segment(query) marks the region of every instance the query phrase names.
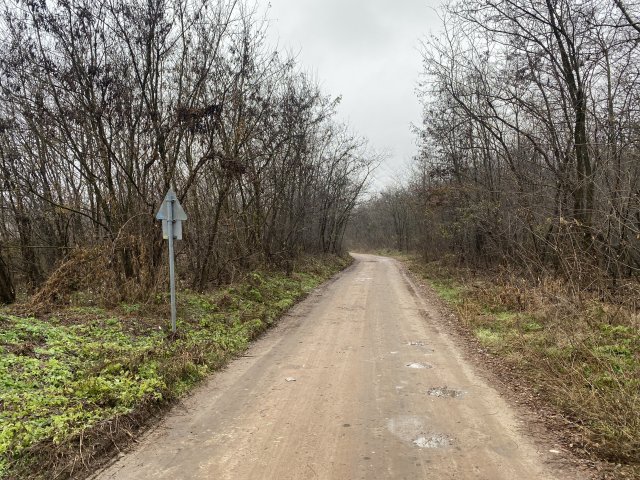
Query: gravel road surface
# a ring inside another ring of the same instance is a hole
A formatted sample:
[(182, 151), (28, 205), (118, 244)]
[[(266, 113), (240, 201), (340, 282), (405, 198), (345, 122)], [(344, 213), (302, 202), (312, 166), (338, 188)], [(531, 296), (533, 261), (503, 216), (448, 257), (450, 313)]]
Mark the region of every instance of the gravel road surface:
[(173, 410), (129, 452), (93, 477), (99, 479), (276, 479), (412, 479), (565, 479), (569, 475), (555, 472), (547, 462), (548, 452), (538, 452), (526, 429), (500, 395), (475, 373), (436, 319), (440, 312), (421, 297), (395, 260), (378, 256), (354, 254), (355, 264), (310, 295), (245, 353), (211, 378)]

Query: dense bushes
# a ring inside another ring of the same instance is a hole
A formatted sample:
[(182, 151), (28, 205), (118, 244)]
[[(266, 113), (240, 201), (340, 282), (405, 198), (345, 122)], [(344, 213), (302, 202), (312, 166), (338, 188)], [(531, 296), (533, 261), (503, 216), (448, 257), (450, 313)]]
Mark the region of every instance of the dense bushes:
[[(361, 241), (397, 248), (418, 248), (432, 259), (451, 252), (464, 261), (481, 265), (500, 262), (526, 267), (532, 274), (549, 269), (584, 285), (596, 278), (619, 279), (637, 276), (640, 266), (640, 185), (638, 93), (638, 32), (614, 3), (566, 0), (478, 0), (452, 3), (443, 9), (444, 29), (442, 34), (423, 41), (424, 77), (419, 91), (424, 105), (423, 124), (418, 130), (422, 147), (409, 180), (374, 199), (360, 214), (360, 224), (375, 221), (390, 233)], [(627, 14), (636, 19), (636, 4), (628, 4)]]
[(257, 12), (238, 1), (134, 0), (101, 1), (77, 0), (54, 2), (17, 0), (6, 5), (0, 25), (4, 48), (0, 54), (0, 245), (0, 300), (11, 301), (13, 289), (36, 291), (71, 251), (99, 249), (107, 258), (99, 270), (116, 278), (117, 295), (147, 295), (156, 285), (165, 253), (154, 215), (167, 189), (173, 185), (190, 218), (178, 254), (184, 280), (199, 291), (210, 284), (230, 281), (236, 274), (260, 263), (285, 263), (301, 252), (338, 252), (347, 218), (367, 178), (373, 160), (364, 143), (332, 120), (337, 102), (322, 94), (291, 58), (285, 58), (264, 43), (265, 27)]

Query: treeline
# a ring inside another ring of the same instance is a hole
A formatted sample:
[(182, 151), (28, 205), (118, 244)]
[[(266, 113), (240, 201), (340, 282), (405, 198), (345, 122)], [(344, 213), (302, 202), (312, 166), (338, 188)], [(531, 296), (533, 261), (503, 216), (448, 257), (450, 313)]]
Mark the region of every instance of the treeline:
[(231, 280), (234, 274), (263, 261), (287, 266), (301, 252), (340, 252), (345, 225), (374, 163), (363, 142), (333, 120), (337, 101), (325, 96), (293, 60), (273, 50), (265, 41), (266, 23), (256, 8), (239, 0), (12, 0), (3, 3), (1, 26), (0, 81), (0, 301), (12, 302), (17, 290), (47, 290), (43, 296), (51, 299), (60, 284), (70, 289), (107, 282), (115, 297), (148, 293), (157, 286), (166, 251), (154, 216), (168, 187), (174, 187), (189, 217), (178, 255), (184, 283), (196, 289)]
[(466, 0), (443, 7), (444, 31), (423, 41), (424, 76), (419, 91), (424, 106), (423, 125), (417, 129), (422, 149), (409, 180), (381, 194), (359, 209), (355, 231), (363, 232), (372, 224), (388, 233), (376, 236), (359, 234), (356, 244), (419, 250), (432, 259), (451, 253), (463, 261), (481, 264), (504, 262), (522, 266), (534, 273), (549, 269), (586, 284), (599, 278), (618, 279), (637, 275), (640, 265), (640, 5), (598, 0)]

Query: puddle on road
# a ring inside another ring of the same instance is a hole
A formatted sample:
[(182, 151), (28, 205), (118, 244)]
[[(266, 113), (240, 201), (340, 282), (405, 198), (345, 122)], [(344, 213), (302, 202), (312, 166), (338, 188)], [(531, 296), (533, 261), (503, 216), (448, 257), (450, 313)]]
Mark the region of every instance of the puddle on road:
[(412, 444), (417, 447), (427, 449), (446, 448), (454, 443), (452, 438), (446, 435), (439, 433), (434, 433), (427, 425), (428, 420), (426, 417), (404, 416), (400, 416), (388, 419), (387, 428), (394, 435), (403, 441)]
[(432, 368), (432, 365), (414, 362), (412, 363), (410, 363), (406, 364), (406, 367), (410, 368), (419, 369)]
[(422, 341), (411, 341), (407, 343), (409, 344), (407, 345), (412, 346), (425, 346), (425, 343)]
[(461, 390), (451, 389), (446, 386), (442, 387), (437, 387), (431, 388), (427, 390), (427, 395), (437, 397), (456, 398), (464, 396), (467, 393)]
[(422, 435), (415, 439), (412, 443), (420, 448), (427, 448), (431, 449), (448, 447), (452, 444), (452, 440), (445, 435), (441, 434), (435, 434), (431, 435)]

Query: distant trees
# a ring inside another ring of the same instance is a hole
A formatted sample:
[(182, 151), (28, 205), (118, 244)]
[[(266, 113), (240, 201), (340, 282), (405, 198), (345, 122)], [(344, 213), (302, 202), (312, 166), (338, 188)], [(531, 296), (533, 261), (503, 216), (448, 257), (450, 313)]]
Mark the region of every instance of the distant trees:
[(640, 147), (638, 23), (634, 5), (617, 1), (609, 3), (590, 0), (474, 0), (450, 3), (443, 9), (444, 27), (443, 35), (426, 39), (423, 46), (424, 74), (421, 90), (425, 118), (419, 132), (422, 148), (414, 173), (402, 190), (413, 200), (401, 202), (413, 210), (413, 244), (432, 257), (452, 252), (465, 261), (485, 263), (505, 260), (538, 271), (546, 267), (586, 283), (597, 273), (615, 279), (637, 275), (640, 264)]
[(3, 49), (0, 53), (0, 178), (2, 182), (0, 240), (4, 260), (0, 265), (0, 301), (12, 301), (13, 279), (33, 290), (41, 286), (52, 270), (75, 249), (102, 245), (121, 295), (126, 293), (128, 285), (147, 292), (155, 286), (164, 251), (153, 215), (167, 187), (174, 185), (190, 217), (180, 257), (188, 280), (197, 289), (233, 278), (234, 272), (263, 261), (280, 262), (304, 251), (339, 252), (346, 222), (374, 162), (364, 143), (333, 122), (335, 105), (294, 64), (264, 44), (265, 26), (250, 7), (239, 0), (96, 0), (14, 0), (3, 3), (1, 29)]

